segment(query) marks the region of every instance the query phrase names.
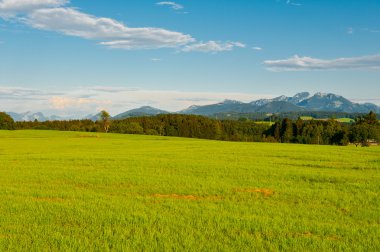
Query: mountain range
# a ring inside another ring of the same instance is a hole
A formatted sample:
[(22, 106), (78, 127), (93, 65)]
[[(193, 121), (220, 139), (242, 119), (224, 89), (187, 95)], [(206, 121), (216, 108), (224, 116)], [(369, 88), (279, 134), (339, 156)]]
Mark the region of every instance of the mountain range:
[(43, 113), (39, 112), (34, 113), (29, 111), (28, 112), (22, 113), (6, 112), (16, 121), (32, 121), (36, 120), (41, 121), (46, 121), (63, 120), (63, 118), (58, 116), (52, 115), (54, 116), (45, 116)]
[(291, 97), (281, 96), (271, 99), (262, 99), (250, 102), (251, 103), (245, 103), (237, 101), (226, 100), (220, 103), (203, 106), (192, 106), (184, 110), (177, 112), (181, 114), (192, 114), (209, 116), (220, 113), (253, 113), (257, 112), (276, 113), (290, 112), (311, 111), (336, 112), (357, 113), (367, 113), (371, 111), (378, 113), (380, 112), (380, 107), (371, 103), (360, 104), (352, 102), (341, 96), (333, 94), (318, 93), (311, 95), (307, 92), (302, 92)]
[[(302, 92), (291, 97), (281, 96), (271, 99), (262, 99), (246, 103), (232, 100), (228, 100), (215, 104), (201, 106), (195, 105), (183, 110), (173, 113), (178, 114), (190, 114), (208, 116), (223, 113), (255, 113), (259, 112), (268, 113), (277, 113), (311, 111), (336, 112), (355, 113), (366, 113), (373, 111), (380, 114), (380, 107), (371, 103), (358, 104), (338, 95), (330, 93), (317, 93), (313, 95), (307, 92)], [(114, 119), (123, 119), (133, 117), (158, 115), (161, 114), (171, 114), (172, 112), (166, 111), (148, 106), (144, 106), (139, 108), (130, 110), (112, 117)], [(20, 114), (10, 112), (9, 115), (16, 121), (32, 121), (36, 119), (39, 121), (56, 120), (63, 118), (56, 116), (45, 117), (41, 112), (36, 113), (28, 112)], [(97, 120), (99, 116), (97, 114), (84, 117), (86, 119)]]

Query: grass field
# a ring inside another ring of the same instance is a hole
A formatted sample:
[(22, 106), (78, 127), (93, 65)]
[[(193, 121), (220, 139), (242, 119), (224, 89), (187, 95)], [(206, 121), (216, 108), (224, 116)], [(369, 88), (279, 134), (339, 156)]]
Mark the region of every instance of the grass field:
[(191, 251), (274, 251), (281, 250), (304, 251), (380, 251), (380, 147), (365, 148), (255, 143), (240, 143), (148, 136), (41, 131), (0, 131), (0, 251), (101, 251), (114, 250), (135, 251), (168, 250)]
[(271, 126), (275, 124), (274, 122), (262, 121), (255, 121), (255, 123), (260, 124), (265, 124), (269, 126)]
[[(355, 120), (351, 118), (336, 118), (335, 120), (342, 123), (351, 123), (355, 122)], [(312, 120), (329, 120), (327, 119), (316, 119), (310, 116), (301, 116), (300, 119), (303, 120), (309, 121)]]
[(315, 119), (311, 116), (301, 116), (300, 119), (303, 120), (308, 120), (306, 121), (311, 120)]
[(356, 121), (354, 119), (350, 118), (338, 118), (337, 121), (343, 123), (353, 123)]

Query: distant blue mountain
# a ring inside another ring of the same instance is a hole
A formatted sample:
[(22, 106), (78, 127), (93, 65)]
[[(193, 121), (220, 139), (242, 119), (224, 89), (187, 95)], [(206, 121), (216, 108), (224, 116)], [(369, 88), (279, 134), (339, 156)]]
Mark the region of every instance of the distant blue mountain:
[(61, 120), (64, 118), (57, 116), (45, 116), (43, 113), (39, 112), (35, 113), (28, 111), (29, 112), (22, 113), (6, 112), (16, 121), (32, 121), (37, 120), (41, 122), (48, 121)]
[(149, 106), (144, 106), (139, 108), (130, 110), (123, 113), (117, 115), (112, 118), (113, 119), (124, 119), (132, 117), (146, 116), (150, 116), (162, 114), (167, 114), (171, 113), (169, 112), (151, 107)]

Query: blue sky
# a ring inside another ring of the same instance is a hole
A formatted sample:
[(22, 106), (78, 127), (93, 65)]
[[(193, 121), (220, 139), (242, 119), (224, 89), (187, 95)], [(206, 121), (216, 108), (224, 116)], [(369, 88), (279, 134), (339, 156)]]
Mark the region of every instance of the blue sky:
[(170, 110), (178, 110), (192, 104), (205, 104), (220, 101), (227, 98), (248, 101), (259, 98), (285, 94), (292, 95), (300, 91), (336, 93), (359, 102), (370, 101), (380, 105), (380, 1), (328, 0), (313, 1), (309, 0), (183, 0), (179, 1), (121, 0), (0, 0), (0, 97), (3, 106), (0, 110), (15, 111), (37, 110), (61, 115), (94, 113), (99, 109), (108, 109), (112, 114), (143, 105), (150, 105)]

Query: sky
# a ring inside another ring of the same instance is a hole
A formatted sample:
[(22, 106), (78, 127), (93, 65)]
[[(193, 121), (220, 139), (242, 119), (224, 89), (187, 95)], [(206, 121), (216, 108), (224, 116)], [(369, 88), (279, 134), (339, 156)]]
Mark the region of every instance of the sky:
[(175, 1), (131, 0), (0, 0), (0, 110), (11, 112), (40, 111), (48, 115), (74, 116), (78, 117), (105, 109), (114, 115), (144, 105), (152, 106), (171, 111), (181, 110), (191, 105), (210, 104), (230, 99), (248, 102), (253, 100), (284, 95), (291, 96), (301, 91), (335, 93), (357, 102), (371, 102), (380, 105), (380, 1), (376, 0), (206, 0), (181, 0)]

